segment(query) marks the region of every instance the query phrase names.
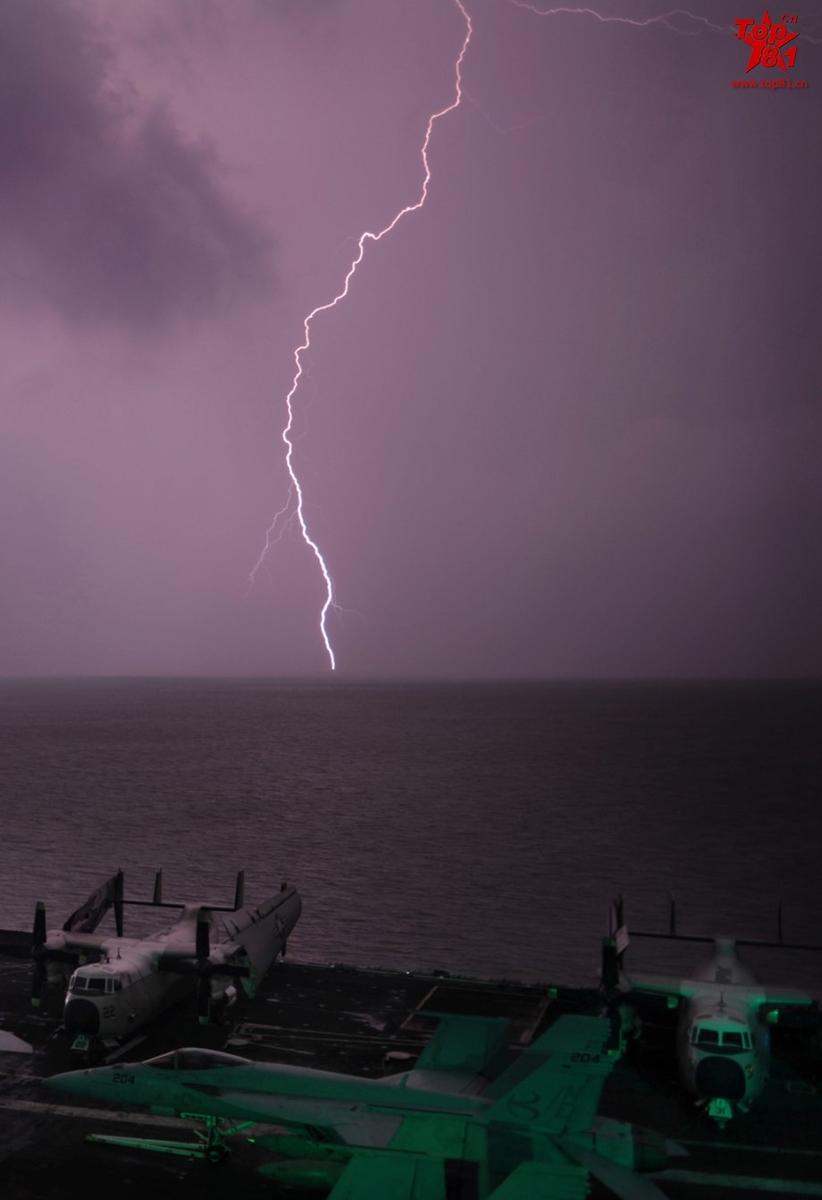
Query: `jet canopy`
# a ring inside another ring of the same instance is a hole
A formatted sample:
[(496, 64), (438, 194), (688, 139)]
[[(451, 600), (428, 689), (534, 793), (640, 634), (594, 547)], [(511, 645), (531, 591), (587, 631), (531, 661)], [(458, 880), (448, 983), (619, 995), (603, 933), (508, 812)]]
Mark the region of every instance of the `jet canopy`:
[(155, 1069), (170, 1070), (203, 1070), (250, 1065), (251, 1060), (238, 1056), (219, 1051), (196, 1048), (185, 1048), (172, 1051), (145, 1061), (144, 1065)]

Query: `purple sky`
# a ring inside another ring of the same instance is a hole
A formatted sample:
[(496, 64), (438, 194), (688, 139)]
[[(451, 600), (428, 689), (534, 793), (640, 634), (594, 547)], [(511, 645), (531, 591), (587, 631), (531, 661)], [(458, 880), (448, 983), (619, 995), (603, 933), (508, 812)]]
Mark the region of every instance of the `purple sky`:
[[(436, 123), (429, 152), (433, 175), (427, 204), (367, 253), (346, 302), (317, 320), (296, 405), (295, 457), (310, 527), (328, 562), (344, 614), (329, 618), (340, 674), (483, 676), (780, 675), (822, 672), (822, 417), (820, 409), (822, 43), (802, 18), (794, 78), (808, 79), (806, 91), (733, 90), (747, 63), (747, 47), (687, 19), (639, 28), (579, 15), (538, 16), (503, 0), (464, 0), (474, 20), (461, 108)], [(247, 578), (288, 485), (280, 437), (302, 317), (338, 291), (362, 230), (380, 228), (420, 193), (420, 145), (429, 113), (450, 103), (464, 22), (453, 0), (6, 0), (0, 8), (0, 347), (2, 354), (0, 673), (316, 673), (328, 669), (317, 627), (323, 581), (293, 522), (248, 591)], [(717, 25), (760, 15), (762, 6), (713, 0), (701, 8)], [(598, 12), (642, 19), (668, 10), (649, 0), (602, 0)]]

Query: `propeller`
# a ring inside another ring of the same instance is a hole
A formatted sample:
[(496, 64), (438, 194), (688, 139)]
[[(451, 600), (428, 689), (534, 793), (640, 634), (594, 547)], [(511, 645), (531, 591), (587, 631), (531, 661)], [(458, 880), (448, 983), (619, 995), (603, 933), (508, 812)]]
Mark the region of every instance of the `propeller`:
[(202, 972), (198, 981), (196, 1003), (198, 1020), (200, 1024), (205, 1024), (209, 1023), (211, 1012), (211, 980), (208, 974)]
[(48, 981), (47, 962), (60, 962), (76, 965), (78, 961), (78, 954), (58, 947), (49, 948), (47, 944), (47, 929), (45, 904), (41, 901), (36, 902), (32, 934), (32, 950), (33, 966), (31, 986), (31, 1002), (33, 1007), (39, 1007)]
[(33, 929), (33, 948), (36, 952), (41, 949), (45, 943), (47, 938), (46, 913), (45, 906), (42, 901), (37, 901), (35, 911)]
[(201, 1025), (209, 1023), (211, 1017), (212, 999), (212, 980), (219, 975), (235, 979), (248, 978), (252, 972), (249, 965), (230, 961), (221, 957), (211, 959), (211, 920), (210, 909), (202, 907), (198, 912), (195, 930), (194, 955), (188, 954), (165, 953), (157, 964), (159, 970), (184, 975), (197, 975), (196, 992), (196, 1012)]
[(45, 989), (47, 978), (47, 974), (45, 964), (41, 958), (37, 958), (34, 963), (31, 986), (31, 1002), (33, 1007), (39, 1007), (41, 1003), (42, 995)]
[(210, 918), (205, 916), (204, 912), (201, 908), (197, 918), (195, 946), (199, 977), (197, 987), (196, 1003), (198, 1020), (200, 1024), (208, 1024), (211, 1013), (211, 974), (209, 970), (210, 948)]
[(205, 915), (207, 910), (200, 909), (197, 920), (196, 926), (195, 951), (198, 964), (203, 964), (207, 962), (210, 956), (210, 917)]

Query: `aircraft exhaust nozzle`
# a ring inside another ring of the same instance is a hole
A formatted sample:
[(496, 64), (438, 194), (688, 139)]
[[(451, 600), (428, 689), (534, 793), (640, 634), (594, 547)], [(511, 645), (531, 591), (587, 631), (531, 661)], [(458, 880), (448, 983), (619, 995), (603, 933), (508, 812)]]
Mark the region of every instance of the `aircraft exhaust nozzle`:
[(667, 1142), (661, 1135), (649, 1130), (635, 1128), (633, 1133), (634, 1169), (639, 1172), (654, 1172), (664, 1170), (668, 1164), (669, 1154)]

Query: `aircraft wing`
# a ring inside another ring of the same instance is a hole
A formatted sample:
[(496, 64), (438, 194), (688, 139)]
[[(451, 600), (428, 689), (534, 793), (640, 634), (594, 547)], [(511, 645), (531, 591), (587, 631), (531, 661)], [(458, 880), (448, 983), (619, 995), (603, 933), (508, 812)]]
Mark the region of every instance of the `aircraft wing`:
[(75, 932), (62, 932), (56, 935), (46, 943), (46, 949), (54, 948), (81, 953), (99, 954), (105, 951), (107, 943), (111, 940), (110, 936), (91, 933)]
[(766, 985), (754, 985), (760, 1004), (770, 1007), (785, 1006), (801, 1006), (810, 1007), (818, 1005), (816, 999), (810, 994), (801, 990), (787, 987)]
[(394, 1200), (446, 1200), (444, 1164), (442, 1160), (399, 1154), (388, 1154), (384, 1156), (355, 1155), (346, 1167), (327, 1200), (386, 1200), (387, 1196)]
[(621, 974), (621, 981), (629, 990), (633, 991), (686, 998), (691, 998), (705, 985), (690, 979), (653, 973), (632, 972)]

